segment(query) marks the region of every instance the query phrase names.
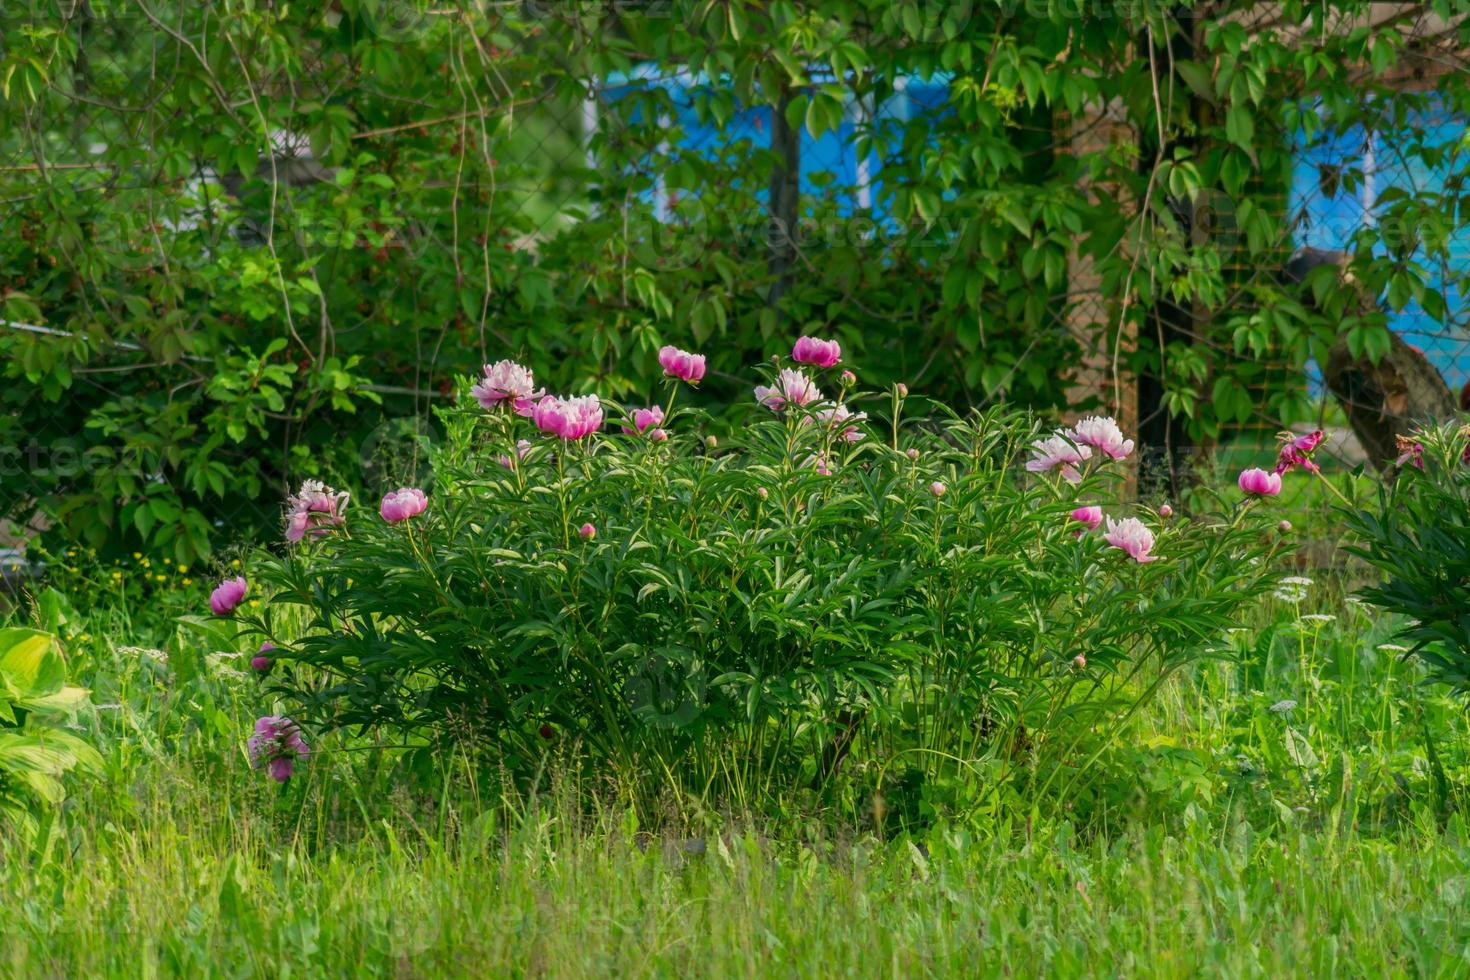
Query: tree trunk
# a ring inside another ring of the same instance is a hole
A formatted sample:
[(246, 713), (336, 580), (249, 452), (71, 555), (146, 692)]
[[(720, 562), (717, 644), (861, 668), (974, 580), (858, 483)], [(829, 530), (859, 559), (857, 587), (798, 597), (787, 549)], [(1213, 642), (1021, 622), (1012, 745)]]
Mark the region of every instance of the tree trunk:
[(1375, 365), (1366, 357), (1353, 358), (1341, 339), (1330, 351), (1324, 374), (1327, 385), (1342, 405), (1352, 428), (1374, 465), (1382, 471), (1400, 456), (1396, 436), (1409, 436), (1420, 422), (1449, 419), (1456, 412), (1455, 400), (1446, 382), (1424, 356), (1391, 331), (1391, 350)]

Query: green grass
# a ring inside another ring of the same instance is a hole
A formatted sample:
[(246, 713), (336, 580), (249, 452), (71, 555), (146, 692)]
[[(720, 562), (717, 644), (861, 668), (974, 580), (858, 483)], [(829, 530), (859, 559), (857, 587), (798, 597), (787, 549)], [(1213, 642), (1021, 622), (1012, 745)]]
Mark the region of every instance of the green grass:
[[(1339, 576), (1318, 572), (1300, 595), (1272, 598), (1218, 644), (1218, 656), (1177, 677), (1113, 742), (1069, 798), (1017, 799), (977, 820), (940, 810), (926, 828), (875, 827), (863, 806), (838, 811), (805, 805), (746, 816), (677, 810), (650, 835), (613, 794), (551, 780), (541, 795), (500, 797), (483, 772), (452, 756), (416, 779), (359, 739), (321, 738), (301, 776), (283, 790), (248, 768), (243, 742), (260, 705), (258, 685), (198, 627), (171, 622), (193, 600), (181, 595), (60, 610), (75, 679), (92, 687), (99, 707), (78, 722), (108, 760), (102, 777), (78, 781), (59, 818), (35, 834), (1, 833), (0, 976), (817, 976), (1470, 977), (1470, 840), (1464, 821), (1470, 732), (1464, 708), (1391, 648), (1395, 621), (1346, 599)], [(686, 853), (688, 835), (708, 841), (703, 854)]]
[(4, 855), (11, 879), (0, 914), (3, 971), (16, 976), (581, 976), (585, 975), (674, 976), (1457, 976), (1470, 970), (1470, 921), (1463, 913), (1470, 873), (1470, 848), (1429, 828), (1390, 842), (1324, 832), (1260, 834), (1244, 824), (1178, 834), (1156, 827), (1084, 842), (1061, 829), (1028, 840), (938, 832), (919, 842), (817, 836), (796, 844), (732, 831), (692, 858), (676, 845), (640, 847), (614, 824), (579, 828), (551, 814), (526, 816), (508, 828), (492, 810), (455, 814), (449, 826), (425, 827), (400, 813), (363, 825), (359, 837), (320, 848), (192, 782), (186, 773), (172, 773), (180, 784), (118, 824), (84, 816), (80, 847), (55, 853), (43, 866), (15, 852)]

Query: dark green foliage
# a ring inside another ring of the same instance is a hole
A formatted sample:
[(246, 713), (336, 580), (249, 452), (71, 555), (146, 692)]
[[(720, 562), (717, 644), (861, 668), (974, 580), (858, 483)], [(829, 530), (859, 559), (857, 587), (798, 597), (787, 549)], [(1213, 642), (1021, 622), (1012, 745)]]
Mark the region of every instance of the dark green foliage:
[(1455, 422), (1426, 433), (1422, 439), (1422, 467), (1410, 462), (1400, 468), (1397, 479), (1380, 491), (1378, 511), (1363, 510), (1349, 513), (1349, 520), (1364, 542), (1353, 550), (1385, 574), (1384, 583), (1362, 590), (1364, 600), (1408, 618), (1398, 634), (1411, 645), (1409, 652), (1427, 663), (1432, 677), (1470, 696), (1470, 430)]
[[(143, 546), (192, 563), (224, 539), (271, 524), (282, 489), (311, 473), (354, 487), (386, 416), (418, 415), (493, 348), (558, 367), (544, 379), (556, 388), (627, 398), (649, 386), (658, 344), (720, 342), (707, 387), (712, 404), (727, 400), (731, 374), (796, 329), (823, 328), (874, 365), (874, 382), (903, 380), (957, 407), (1006, 400), (1043, 410), (1061, 405), (1081, 352), (1075, 326), (1107, 348), (1128, 336), (1117, 369), (1160, 375), (1160, 399), (1197, 445), (1257, 413), (1288, 420), (1304, 411), (1301, 386), (1275, 383), (1261, 359), (1279, 357), (1296, 370), (1343, 334), (1355, 351), (1382, 349), (1382, 314), (1347, 307), (1354, 293), (1317, 281), (1306, 304), (1277, 281), (1293, 228), (1281, 206), (1291, 138), (1321, 139), (1363, 123), (1412, 129), (1418, 96), (1389, 94), (1384, 78), (1414, 66), (1423, 18), (1392, 18), (1364, 30), (1300, 30), (1301, 23), (1360, 23), (1371, 4), (1288, 2), (1265, 24), (1244, 3), (1007, 4), (869, 0), (526, 4), (369, 0), (325, 4), (165, 4), (100, 0), (71, 6), (20, 0), (0, 10), (0, 319), (62, 333), (0, 328), (7, 383), (0, 397), (0, 487), (19, 521), (41, 510), (57, 535), (121, 554)], [(779, 161), (758, 138), (679, 150), (688, 117), (718, 130), (743, 106), (767, 106), (789, 92), (787, 120), (820, 135), (835, 128), (852, 100), (882, 104), (904, 74), (953, 73), (948, 111), (859, 125), (859, 150), (880, 159), (888, 228), (851, 214), (841, 177), (803, 194), (788, 287), (775, 307), (764, 195)], [(1445, 314), (1433, 276), (1468, 213), (1454, 184), (1441, 193), (1381, 198), (1382, 220), (1361, 231), (1351, 268), (1368, 293)], [(603, 105), (597, 134), (583, 146), (581, 108), (597, 81), (647, 62), (715, 80), (681, 117), (662, 88)], [(1164, 338), (1149, 315), (1165, 299), (1191, 312), (1188, 332)], [(1107, 104), (1127, 138), (1070, 144)], [(1431, 168), (1445, 163), (1431, 141), (1405, 140), (1398, 152)], [(1462, 76), (1449, 70), (1436, 82), (1448, 108), (1464, 108)], [(656, 177), (676, 200), (662, 223), (646, 200)], [(1069, 294), (1081, 258), (1091, 259), (1096, 281)], [(294, 156), (271, 153), (286, 132), (298, 138)]]

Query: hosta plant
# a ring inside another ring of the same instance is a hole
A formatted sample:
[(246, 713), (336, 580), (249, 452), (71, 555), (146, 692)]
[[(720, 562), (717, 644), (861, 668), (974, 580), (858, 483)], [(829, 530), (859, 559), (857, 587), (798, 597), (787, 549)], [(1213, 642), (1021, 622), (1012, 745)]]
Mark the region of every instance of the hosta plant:
[(1427, 664), (1432, 676), (1464, 694), (1470, 694), (1470, 426), (1454, 423), (1426, 430), (1418, 439), (1404, 439), (1397, 474), (1381, 488), (1377, 509), (1353, 509), (1347, 515), (1361, 542), (1354, 550), (1383, 573), (1383, 581), (1359, 593), (1368, 602), (1406, 617), (1398, 636), (1409, 644), (1409, 652)]
[(1200, 658), (1270, 579), (1268, 556), (1281, 537), (1259, 494), (1233, 496), (1216, 513), (1174, 516), (1122, 503), (1133, 445), (1108, 418), (1043, 435), (1030, 418), (1002, 411), (910, 417), (907, 391), (865, 392), (841, 365), (838, 344), (805, 340), (752, 387), (745, 424), (734, 436), (708, 437), (702, 415), (679, 404), (704, 373), (704, 357), (669, 348), (661, 355), (668, 386), (647, 406), (614, 406), (594, 398), (545, 395), (524, 367), (496, 363), (451, 411), (430, 479), (388, 494), (374, 511), (317, 486), (292, 499), (284, 554), (259, 560), (251, 576), (262, 603), (242, 618), (274, 646), (262, 675), (272, 696), (294, 703), (305, 726), (394, 730), (419, 745), (451, 736), (487, 747), (510, 773), (530, 773), (563, 746), (631, 786), (661, 785), (700, 796), (748, 802), (785, 789), (825, 790), (854, 777), (875, 788), (898, 775), (1004, 781), (1045, 757), (1080, 771), (1093, 747), (1179, 668)]
[(101, 759), (96, 750), (76, 735), (59, 727), (58, 723), (70, 719), (87, 700), (86, 690), (66, 684), (65, 664), (52, 636), (39, 630), (13, 627), (0, 628), (0, 824), (23, 825), (30, 823), (38, 807), (58, 805), (65, 797), (63, 777), (74, 768), (100, 768)]

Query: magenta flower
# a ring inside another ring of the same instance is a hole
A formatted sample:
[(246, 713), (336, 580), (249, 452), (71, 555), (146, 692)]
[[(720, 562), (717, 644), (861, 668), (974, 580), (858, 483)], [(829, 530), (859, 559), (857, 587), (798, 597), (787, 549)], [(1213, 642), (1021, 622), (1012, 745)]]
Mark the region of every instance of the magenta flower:
[(1289, 434), (1283, 434), (1283, 442), (1274, 473), (1283, 474), (1300, 465), (1309, 472), (1314, 473), (1319, 472), (1320, 467), (1311, 460), (1311, 456), (1323, 441), (1325, 435), (1322, 430), (1316, 430), (1303, 436), (1291, 438)]
[(544, 389), (535, 389), (532, 370), (509, 360), (501, 360), (492, 365), (483, 365), (484, 378), (471, 389), (471, 393), (486, 410), (493, 409), (507, 402), (520, 416), (529, 417), (534, 406), (544, 393)]
[(1085, 445), (1075, 445), (1062, 434), (1054, 434), (1046, 438), (1035, 440), (1032, 444), (1033, 458), (1025, 464), (1025, 469), (1031, 472), (1048, 472), (1059, 467), (1064, 478), (1074, 484), (1080, 482), (1081, 476), (1075, 465), (1091, 458), (1091, 449)]
[(579, 528), (578, 533), (582, 540), (589, 541), (596, 537), (597, 531), (596, 527), (591, 522), (586, 522)]
[(603, 423), (603, 412), (597, 395), (562, 398), (547, 395), (536, 404), (531, 417), (534, 424), (542, 431), (568, 441), (579, 440), (597, 431)]
[(947, 487), (943, 482), (937, 481), (933, 481), (928, 488), (930, 493), (937, 498), (943, 496), (947, 491)]
[[(1421, 442), (1416, 439), (1400, 435), (1396, 435), (1397, 448), (1401, 451), (1396, 460), (1396, 465), (1402, 467), (1406, 465), (1412, 465), (1422, 470), (1424, 468), (1423, 457), (1424, 448)], [(1470, 452), (1470, 447), (1467, 447), (1467, 452)]]
[[(1102, 524), (1104, 517), (1102, 508), (1096, 505), (1079, 507), (1073, 510), (1070, 515), (1071, 520), (1083, 524), (1088, 531), (1095, 530)], [(1073, 532), (1075, 536), (1081, 537), (1082, 532), (1078, 530)]]
[(1159, 556), (1151, 555), (1150, 552), (1155, 543), (1153, 534), (1142, 522), (1135, 518), (1128, 518), (1116, 522), (1109, 516), (1106, 520), (1107, 528), (1104, 538), (1109, 544), (1124, 551), (1139, 563), (1145, 563), (1159, 560)]
[(791, 404), (804, 406), (821, 399), (822, 395), (813, 380), (800, 370), (787, 368), (781, 370), (773, 386), (758, 386), (753, 390), (759, 402), (774, 411), (779, 411)]
[(382, 497), (380, 515), (387, 523), (399, 523), (415, 517), (424, 511), (427, 505), (426, 495), (418, 488), (401, 488)]
[(1238, 485), (1242, 491), (1251, 496), (1274, 496), (1280, 493), (1282, 486), (1282, 478), (1278, 473), (1265, 471), (1259, 468), (1250, 468), (1241, 472), (1238, 478)]
[(275, 660), (267, 654), (277, 648), (271, 642), (265, 641), (261, 645), (257, 653), (250, 661), (251, 668), (262, 674), (269, 672)]
[(651, 407), (637, 409), (632, 413), (633, 429), (623, 426), (623, 432), (630, 435), (637, 434), (641, 435), (650, 428), (661, 431), (658, 427), (663, 423), (665, 416), (662, 408), (656, 405)]
[(333, 527), (342, 525), (346, 519), (344, 513), (350, 497), (348, 491), (338, 492), (316, 480), (306, 480), (297, 494), (287, 497), (287, 523), (285, 538), (290, 543), (299, 543), (309, 533), (315, 537), (326, 533)]
[(1123, 459), (1131, 453), (1135, 445), (1134, 441), (1125, 439), (1115, 420), (1110, 417), (1090, 416), (1084, 418), (1066, 433), (1072, 442), (1079, 446), (1090, 447), (1113, 459)]
[(677, 378), (691, 384), (697, 384), (706, 374), (706, 355), (691, 353), (669, 345), (661, 348), (657, 356), (666, 376)]
[(278, 782), (283, 783), (292, 776), (295, 761), (308, 755), (310, 750), (302, 737), (299, 727), (286, 716), (263, 716), (255, 722), (254, 733), (248, 741), (249, 754), (253, 768), (266, 768), (270, 776)]
[(797, 340), (792, 351), (792, 357), (795, 362), (809, 364), (823, 368), (829, 368), (836, 365), (841, 360), (841, 349), (838, 341), (831, 341), (805, 336)]
[[(532, 443), (528, 440), (524, 439), (519, 439), (516, 444), (516, 453), (517, 459), (524, 460), (532, 447)], [(508, 454), (501, 454), (498, 458), (499, 464), (508, 469), (514, 468), (515, 462)]]
[(232, 579), (224, 579), (212, 592), (208, 601), (212, 612), (217, 615), (227, 615), (240, 605), (248, 590), (247, 580), (242, 576), (238, 576)]

